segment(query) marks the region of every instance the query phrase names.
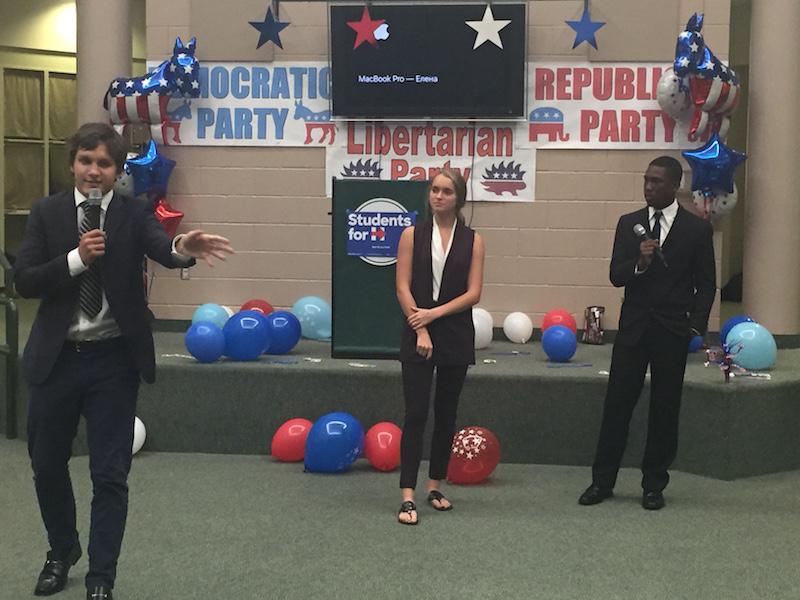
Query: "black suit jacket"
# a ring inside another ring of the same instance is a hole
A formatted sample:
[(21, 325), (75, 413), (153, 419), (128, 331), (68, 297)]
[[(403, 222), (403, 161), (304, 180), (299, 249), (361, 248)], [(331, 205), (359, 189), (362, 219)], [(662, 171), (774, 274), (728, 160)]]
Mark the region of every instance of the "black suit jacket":
[(702, 334), (706, 332), (710, 310), (716, 294), (715, 262), (713, 244), (713, 232), (711, 224), (680, 207), (662, 249), (668, 268), (656, 256), (646, 272), (636, 275), (635, 266), (638, 260), (640, 240), (633, 231), (635, 224), (641, 224), (649, 230), (648, 212), (646, 208), (622, 216), (617, 225), (610, 270), (610, 280), (614, 286), (625, 287), (625, 297), (620, 317), (617, 342), (628, 345), (636, 344), (652, 321), (656, 321), (675, 334), (689, 336), (692, 327)]
[[(67, 260), (67, 253), (78, 246), (79, 238), (74, 190), (43, 198), (35, 203), (29, 216), (23, 241), (15, 263), (15, 286), (21, 296), (42, 298), (23, 356), (23, 374), (30, 383), (41, 383), (48, 377), (62, 348), (78, 304), (79, 278), (70, 276)], [(151, 383), (155, 378), (155, 358), (151, 328), (152, 314), (147, 307), (143, 282), (142, 265), (145, 254), (168, 268), (192, 266), (195, 260), (181, 261), (171, 254), (172, 241), (145, 202), (115, 193), (107, 209), (104, 225), (106, 236), (106, 252), (102, 262), (103, 285), (111, 314), (116, 321), (144, 380)]]

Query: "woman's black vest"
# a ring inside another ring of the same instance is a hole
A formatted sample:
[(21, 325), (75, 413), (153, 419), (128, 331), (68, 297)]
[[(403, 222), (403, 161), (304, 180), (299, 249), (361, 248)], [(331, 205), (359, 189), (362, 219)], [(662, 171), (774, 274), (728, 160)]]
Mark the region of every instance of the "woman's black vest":
[[(430, 308), (444, 304), (466, 292), (468, 288), (468, 278), (473, 254), (474, 231), (460, 222), (455, 226), (451, 247), (444, 266), (438, 301), (434, 302), (433, 293), (431, 245), (434, 221), (430, 218), (415, 227), (413, 245), (411, 292), (417, 307)], [(474, 339), (474, 330), (471, 307), (463, 311), (437, 319), (427, 326), (433, 345), (433, 364), (447, 366), (475, 364)], [(416, 332), (404, 322), (401, 340), (400, 360), (404, 362), (425, 362), (424, 358), (416, 353)]]

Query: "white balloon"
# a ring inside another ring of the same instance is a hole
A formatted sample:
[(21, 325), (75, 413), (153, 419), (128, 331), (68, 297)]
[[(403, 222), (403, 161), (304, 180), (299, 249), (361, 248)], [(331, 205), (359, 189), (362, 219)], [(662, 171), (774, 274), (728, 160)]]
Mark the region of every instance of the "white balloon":
[(491, 315), (488, 318), (477, 311), (484, 311), (488, 316), (488, 312), (482, 309), (473, 308), (472, 313), (475, 334), (474, 341), (474, 349), (482, 349), (488, 347), (492, 341), (493, 333), (493, 328), (491, 322), (490, 323)]
[(524, 343), (531, 338), (533, 330), (533, 324), (530, 318), (522, 312), (511, 312), (505, 319), (503, 325), (503, 329), (506, 336), (509, 340), (515, 343)]
[(735, 182), (731, 193), (720, 191), (715, 194), (711, 203), (710, 212), (712, 216), (723, 216), (729, 214), (734, 210), (738, 200), (738, 190)]
[(683, 90), (680, 87), (680, 80), (671, 67), (663, 72), (658, 82), (656, 92), (658, 102), (663, 111), (675, 119), (681, 121), (688, 119), (690, 115), (691, 104), (688, 92), (688, 88)]
[(134, 434), (132, 450), (132, 454), (136, 454), (140, 451), (143, 446), (145, 442), (146, 436), (146, 429), (142, 421), (137, 417), (135, 417), (134, 426)]
[(485, 320), (493, 329), (494, 323), (492, 315), (485, 309), (478, 307), (473, 307), (472, 311), (473, 317), (473, 321), (477, 315), (477, 317)]

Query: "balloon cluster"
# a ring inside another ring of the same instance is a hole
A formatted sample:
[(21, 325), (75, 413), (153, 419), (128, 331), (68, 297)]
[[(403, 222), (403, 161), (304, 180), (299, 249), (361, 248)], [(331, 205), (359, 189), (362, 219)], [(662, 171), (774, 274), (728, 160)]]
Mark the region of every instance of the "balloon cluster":
[(293, 418), (282, 424), (273, 436), (271, 444), (271, 454), (277, 460), (284, 462), (298, 462), (302, 460), (306, 471), (331, 473), (346, 471), (357, 458), (363, 454), (375, 470), (386, 472), (393, 471), (400, 463), (400, 441), (403, 433), (398, 426), (390, 422), (379, 422), (372, 426), (365, 434), (361, 425), (356, 418), (346, 412), (333, 412), (320, 417), (315, 423), (301, 418)]
[(275, 311), (270, 303), (263, 299), (252, 299), (245, 302), (235, 314), (231, 309), (214, 303), (201, 304), (192, 315), (192, 323), (185, 335), (186, 348), (199, 362), (208, 363), (216, 362), (224, 355), (235, 361), (255, 361), (263, 354), (281, 355), (290, 352), (297, 344), (301, 336), (317, 340), (329, 339), (331, 332), (331, 309), (327, 302), (315, 296), (306, 296), (298, 300), (293, 306), (291, 311)]
[(774, 338), (767, 328), (757, 323), (749, 315), (737, 315), (726, 320), (720, 330), (720, 338), (721, 348), (710, 348), (706, 351), (707, 355), (707, 365), (712, 363), (720, 366), (725, 376), (725, 382), (729, 381), (731, 369), (735, 367), (743, 371), (768, 369), (775, 364), (777, 357), (777, 346)]
[(689, 140), (696, 140), (714, 133), (724, 137), (729, 126), (730, 116), (737, 107), (741, 92), (738, 76), (712, 53), (702, 37), (703, 14), (694, 13), (677, 39), (673, 67), (665, 70), (657, 86), (657, 98), (662, 109), (676, 120), (689, 122)]

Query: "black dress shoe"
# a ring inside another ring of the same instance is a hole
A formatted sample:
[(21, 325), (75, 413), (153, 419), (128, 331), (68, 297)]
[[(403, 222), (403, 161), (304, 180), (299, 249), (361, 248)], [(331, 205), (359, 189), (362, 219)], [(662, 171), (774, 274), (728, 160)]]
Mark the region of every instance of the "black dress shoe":
[(80, 544), (76, 544), (70, 551), (66, 558), (54, 558), (52, 551), (48, 552), (47, 558), (41, 571), (34, 591), (34, 595), (41, 596), (46, 596), (54, 594), (64, 589), (67, 581), (70, 568), (78, 561), (82, 554)]
[(604, 500), (613, 496), (613, 492), (611, 489), (605, 488), (593, 484), (587, 488), (579, 498), (579, 504), (587, 506), (601, 503)]
[(661, 510), (665, 505), (665, 500), (661, 491), (651, 491), (649, 492), (644, 492), (642, 499), (642, 507), (648, 510)]
[(94, 586), (87, 589), (86, 600), (113, 600), (113, 596), (111, 588), (106, 586)]

